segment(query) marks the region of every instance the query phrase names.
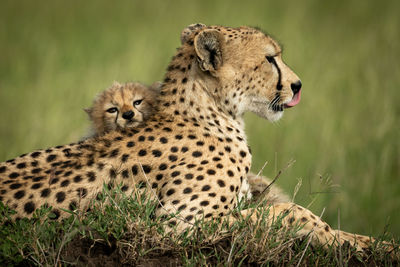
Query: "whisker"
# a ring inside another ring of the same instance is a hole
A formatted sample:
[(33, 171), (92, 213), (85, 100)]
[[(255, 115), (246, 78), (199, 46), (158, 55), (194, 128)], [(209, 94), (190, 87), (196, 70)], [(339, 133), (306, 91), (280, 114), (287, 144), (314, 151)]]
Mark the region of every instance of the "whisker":
[(280, 98), (280, 94), (278, 93), (276, 93), (276, 95), (269, 105), (269, 108), (275, 111), (282, 111), (282, 109), (281, 105), (277, 104), (279, 102)]
[(276, 95), (269, 105), (269, 109), (270, 108), (273, 110), (275, 110), (276, 106), (276, 103), (280, 100), (280, 96), (281, 95), (277, 94)]

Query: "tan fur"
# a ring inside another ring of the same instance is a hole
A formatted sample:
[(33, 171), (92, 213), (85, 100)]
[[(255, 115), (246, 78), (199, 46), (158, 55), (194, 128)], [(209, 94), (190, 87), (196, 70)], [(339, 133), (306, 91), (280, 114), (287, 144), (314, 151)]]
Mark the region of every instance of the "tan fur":
[(259, 176), (250, 172), (247, 177), (249, 184), (250, 190), (252, 194), (252, 201), (260, 202), (265, 201), (269, 204), (286, 203), (290, 202), (290, 198), (280, 187), (275, 184), (271, 184), (272, 180), (264, 176)]
[[(90, 136), (99, 136), (116, 129), (133, 128), (138, 126), (152, 114), (157, 104), (156, 100), (158, 93), (159, 87), (161, 87), (161, 83), (154, 83), (152, 86), (148, 87), (140, 83), (131, 83), (121, 84), (115, 81), (112, 86), (96, 96), (91, 107), (85, 110), (88, 114), (92, 124)], [(134, 112), (133, 113), (132, 117), (128, 119), (123, 118), (123, 113), (130, 111)], [(106, 111), (114, 107), (116, 111), (112, 113)], [(135, 105), (135, 101), (141, 101), (141, 104)]]
[[(202, 25), (184, 30), (183, 43), (169, 65), (159, 97), (159, 109), (139, 127), (112, 131), (96, 138), (91, 138), (79, 143), (37, 151), (0, 164), (0, 200), (17, 211), (16, 216), (31, 216), (35, 209), (46, 203), (52, 205), (55, 213), (62, 217), (68, 215), (61, 209), (74, 209), (78, 204), (83, 209), (102, 189), (103, 185), (120, 185), (126, 194), (132, 194), (138, 184), (148, 185), (151, 196), (157, 197), (159, 204), (155, 214), (159, 216), (180, 212), (168, 222), (181, 230), (191, 227), (196, 220), (222, 217), (236, 220), (231, 211), (237, 204), (243, 187), (248, 186), (247, 176), (251, 166), (251, 153), (247, 143), (242, 116), (244, 112), (251, 111), (271, 121), (279, 120), (287, 105), (299, 97), (300, 82), (296, 74), (283, 62), (280, 47), (272, 38), (260, 31), (249, 27), (236, 28)], [(374, 240), (341, 232), (334, 230), (310, 211), (293, 203), (273, 203), (268, 213), (269, 223), (282, 213), (288, 214), (282, 222), (282, 227), (291, 227), (297, 224), (305, 226), (296, 234), (305, 237), (309, 233), (313, 244), (339, 246), (353, 237), (352, 244), (359, 249), (368, 247)], [(250, 209), (242, 211), (244, 215), (255, 213)]]

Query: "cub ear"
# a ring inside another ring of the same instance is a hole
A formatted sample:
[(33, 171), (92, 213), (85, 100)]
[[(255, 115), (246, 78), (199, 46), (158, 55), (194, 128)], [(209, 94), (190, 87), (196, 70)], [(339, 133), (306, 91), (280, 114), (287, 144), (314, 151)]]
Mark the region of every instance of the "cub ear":
[(223, 63), (222, 54), (222, 46), (224, 39), (223, 35), (216, 30), (209, 29), (211, 30), (204, 30), (199, 33), (195, 36), (194, 43), (195, 50), (199, 64), (200, 69), (204, 71), (209, 71), (212, 73), (217, 70), (221, 67)]
[(84, 108), (84, 110), (89, 116), (90, 118), (92, 113), (92, 108)]
[(115, 88), (113, 87), (118, 88), (123, 86), (117, 81), (113, 81), (113, 83), (111, 87), (113, 88)]
[(156, 82), (154, 82), (151, 86), (150, 84), (149, 89), (154, 91), (159, 92), (162, 86), (162, 83), (158, 81)]
[(181, 39), (181, 44), (183, 44), (189, 41), (192, 34), (194, 32), (205, 27), (206, 27), (206, 25), (201, 23), (196, 23), (198, 24), (192, 24), (187, 27), (182, 31), (180, 39)]

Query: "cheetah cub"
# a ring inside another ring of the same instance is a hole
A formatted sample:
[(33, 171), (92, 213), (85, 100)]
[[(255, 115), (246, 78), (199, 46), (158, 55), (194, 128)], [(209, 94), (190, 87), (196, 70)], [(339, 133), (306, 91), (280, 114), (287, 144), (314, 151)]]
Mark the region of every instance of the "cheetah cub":
[(93, 102), (92, 107), (85, 109), (92, 124), (90, 133), (88, 137), (99, 136), (116, 129), (120, 129), (137, 127), (151, 115), (156, 106), (158, 93), (162, 83), (157, 82), (148, 87), (140, 83), (129, 83), (121, 84), (115, 81), (114, 84), (109, 88), (97, 95)]

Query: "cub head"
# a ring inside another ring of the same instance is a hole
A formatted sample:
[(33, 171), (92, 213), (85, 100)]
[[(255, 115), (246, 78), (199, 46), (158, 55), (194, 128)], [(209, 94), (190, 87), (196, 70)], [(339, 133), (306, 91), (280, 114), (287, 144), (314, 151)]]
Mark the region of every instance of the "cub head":
[(161, 83), (155, 83), (149, 87), (139, 83), (133, 83), (119, 84), (118, 82), (114, 82), (114, 84), (109, 88), (97, 95), (93, 102), (92, 107), (85, 109), (92, 123), (92, 127), (94, 131), (94, 135), (101, 135), (105, 133), (116, 129), (131, 128), (138, 126), (151, 115), (156, 106), (157, 96)]
[(269, 36), (260, 30), (248, 27), (233, 28), (218, 26), (206, 26), (202, 24), (194, 24), (183, 30), (181, 40), (184, 49), (193, 49), (196, 57), (196, 64), (195, 75), (199, 75), (209, 82), (208, 88), (217, 88), (210, 92), (231, 115), (241, 115), (246, 111), (251, 111), (271, 121), (275, 121), (281, 118), (284, 109), (294, 106), (299, 103), (301, 92), (301, 82), (297, 75), (285, 64), (282, 58), (282, 50), (278, 43)]

